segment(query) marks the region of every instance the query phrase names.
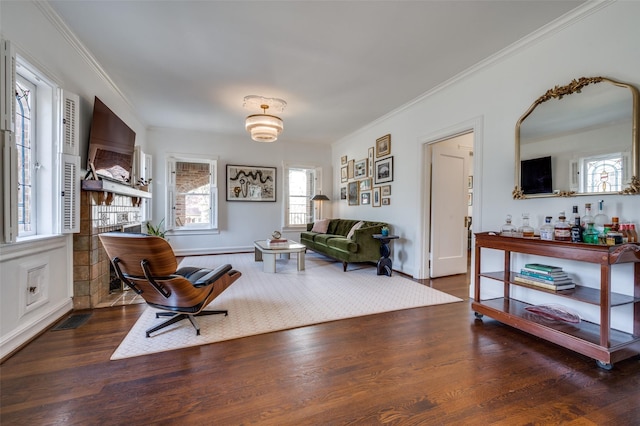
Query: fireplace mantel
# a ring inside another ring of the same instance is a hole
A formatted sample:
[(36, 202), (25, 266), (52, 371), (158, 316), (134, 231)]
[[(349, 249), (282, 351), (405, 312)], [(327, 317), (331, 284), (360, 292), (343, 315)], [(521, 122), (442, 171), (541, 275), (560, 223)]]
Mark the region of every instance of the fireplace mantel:
[(86, 191), (105, 192), (128, 196), (135, 198), (152, 198), (152, 194), (150, 192), (141, 190), (131, 186), (114, 182), (103, 180), (82, 180), (82, 189)]

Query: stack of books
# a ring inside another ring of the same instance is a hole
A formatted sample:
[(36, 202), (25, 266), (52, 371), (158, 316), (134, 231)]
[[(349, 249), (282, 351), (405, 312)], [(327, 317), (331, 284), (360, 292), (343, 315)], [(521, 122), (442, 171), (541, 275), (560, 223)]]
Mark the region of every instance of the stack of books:
[(571, 289), (575, 288), (575, 284), (565, 271), (560, 267), (535, 263), (529, 263), (522, 268), (519, 274), (515, 274), (514, 281), (525, 284), (555, 291)]
[(288, 240), (286, 239), (275, 239), (271, 238), (266, 240), (268, 246), (283, 246), (288, 244)]

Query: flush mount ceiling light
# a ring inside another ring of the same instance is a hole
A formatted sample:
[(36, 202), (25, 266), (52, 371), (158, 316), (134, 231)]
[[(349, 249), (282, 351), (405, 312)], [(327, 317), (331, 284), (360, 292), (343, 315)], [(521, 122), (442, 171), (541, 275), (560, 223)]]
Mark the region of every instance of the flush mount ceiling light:
[(275, 98), (267, 98), (255, 95), (245, 96), (243, 106), (248, 109), (262, 109), (264, 113), (251, 115), (246, 118), (245, 128), (251, 135), (252, 140), (259, 142), (275, 142), (283, 129), (283, 122), (281, 118), (266, 113), (269, 108), (279, 112), (282, 112), (287, 104), (284, 100)]

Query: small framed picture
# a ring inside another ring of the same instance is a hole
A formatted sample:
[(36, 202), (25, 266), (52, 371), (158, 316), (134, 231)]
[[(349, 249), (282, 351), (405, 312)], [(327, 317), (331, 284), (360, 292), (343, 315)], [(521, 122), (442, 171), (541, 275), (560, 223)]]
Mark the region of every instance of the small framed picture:
[(364, 191), (371, 190), (372, 186), (372, 179), (370, 178), (366, 178), (368, 179), (363, 179), (359, 181), (359, 189), (360, 191)]
[(472, 206), (473, 202), (473, 193), (471, 192), (469, 193), (468, 194), (468, 206)]
[(347, 166), (345, 166), (341, 168), (341, 182), (343, 183), (348, 181), (348, 170)]
[(472, 189), (473, 187), (473, 176), (471, 175), (472, 176), (468, 176), (468, 189)]
[(371, 204), (371, 191), (360, 192), (360, 204), (363, 205), (367, 205)]
[(355, 160), (349, 160), (347, 164), (347, 175), (348, 179), (352, 179), (354, 178)]
[(382, 203), (380, 204), (385, 205), (390, 205), (390, 198), (382, 198)]
[(347, 187), (341, 187), (340, 194), (340, 199), (342, 200), (346, 200), (347, 198)]
[(379, 187), (374, 187), (372, 191), (372, 198), (373, 198), (372, 202), (372, 206), (375, 207), (380, 207), (381, 205), (381, 188)]
[(348, 205), (359, 205), (358, 181), (348, 182), (348, 189), (347, 193), (348, 199)]
[(373, 146), (368, 149), (368, 172), (367, 176), (373, 177), (374, 158), (374, 154), (375, 150)]
[(393, 181), (393, 156), (385, 158), (375, 162), (374, 172), (375, 184), (379, 184)]
[(390, 155), (391, 151), (391, 138), (390, 134), (388, 134), (382, 137), (381, 137), (376, 140), (376, 158), (384, 157), (385, 156)]
[(368, 169), (367, 164), (368, 159), (363, 159), (356, 162), (355, 163), (354, 177), (355, 179), (359, 179), (367, 176)]
[(381, 192), (381, 196), (386, 197), (391, 195), (391, 185), (380, 186)]
[(347, 163), (347, 156), (345, 155), (346, 156), (342, 156), (341, 159), (341, 165), (346, 165)]

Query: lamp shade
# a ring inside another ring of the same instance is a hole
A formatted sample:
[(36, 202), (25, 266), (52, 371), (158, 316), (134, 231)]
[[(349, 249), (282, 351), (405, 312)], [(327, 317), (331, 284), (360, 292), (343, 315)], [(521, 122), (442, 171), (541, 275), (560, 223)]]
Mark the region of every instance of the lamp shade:
[(330, 201), (330, 200), (326, 195), (322, 194), (316, 194), (310, 199), (313, 201)]
[(275, 142), (283, 129), (283, 122), (279, 117), (266, 114), (254, 114), (256, 115), (251, 115), (246, 118), (245, 128), (251, 135), (252, 140), (259, 142)]

